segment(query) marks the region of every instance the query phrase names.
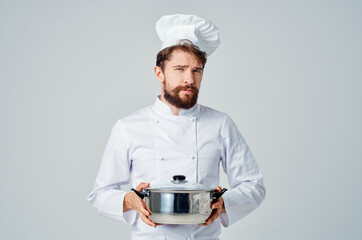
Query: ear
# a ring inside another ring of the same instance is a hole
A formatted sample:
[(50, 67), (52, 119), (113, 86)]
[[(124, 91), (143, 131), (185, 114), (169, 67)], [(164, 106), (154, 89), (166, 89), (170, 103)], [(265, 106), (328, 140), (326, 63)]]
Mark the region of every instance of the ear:
[(157, 66), (156, 65), (154, 69), (155, 75), (156, 77), (159, 82), (162, 83), (164, 80), (164, 75), (162, 71), (161, 67)]

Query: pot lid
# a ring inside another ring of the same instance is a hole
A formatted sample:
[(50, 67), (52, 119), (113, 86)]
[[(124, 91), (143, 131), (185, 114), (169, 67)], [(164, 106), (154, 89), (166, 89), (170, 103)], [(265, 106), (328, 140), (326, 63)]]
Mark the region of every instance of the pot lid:
[(152, 186), (149, 188), (147, 189), (154, 190), (167, 190), (165, 191), (172, 190), (177, 190), (196, 191), (208, 191), (213, 190), (208, 187), (208, 186), (198, 183), (189, 183), (184, 175), (174, 175), (173, 178), (173, 180), (168, 183)]

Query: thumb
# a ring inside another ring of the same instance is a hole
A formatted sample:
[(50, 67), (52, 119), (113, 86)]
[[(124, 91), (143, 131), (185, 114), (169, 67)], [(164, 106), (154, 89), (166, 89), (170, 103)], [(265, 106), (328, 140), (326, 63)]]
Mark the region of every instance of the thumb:
[(140, 191), (141, 191), (145, 188), (149, 187), (150, 183), (146, 183), (142, 182), (135, 188), (135, 190)]

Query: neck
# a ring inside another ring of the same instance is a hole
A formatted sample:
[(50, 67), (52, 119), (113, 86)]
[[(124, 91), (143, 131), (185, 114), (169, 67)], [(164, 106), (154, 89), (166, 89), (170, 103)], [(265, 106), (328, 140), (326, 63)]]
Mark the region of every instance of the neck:
[(163, 93), (160, 98), (160, 100), (166, 104), (171, 108), (173, 115), (179, 115), (180, 109), (181, 108), (178, 108), (172, 105), (164, 98)]

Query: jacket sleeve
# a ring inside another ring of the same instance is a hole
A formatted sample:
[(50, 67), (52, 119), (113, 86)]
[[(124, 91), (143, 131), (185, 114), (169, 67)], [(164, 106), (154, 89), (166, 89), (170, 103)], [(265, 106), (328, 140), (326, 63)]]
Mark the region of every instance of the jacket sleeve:
[(88, 196), (87, 200), (91, 203), (93, 207), (97, 208), (99, 214), (117, 221), (120, 221), (131, 225), (135, 222), (136, 216), (136, 212), (134, 209), (124, 212), (123, 211), (123, 205), (124, 197), (127, 192), (123, 190), (122, 191), (120, 186), (128, 184), (130, 180), (131, 161), (129, 157), (130, 148), (124, 127), (121, 120), (118, 120), (113, 127), (102, 158), (100, 168), (94, 184), (93, 190), (91, 192)]
[(227, 227), (244, 217), (258, 207), (264, 199), (266, 193), (263, 181), (263, 177), (253, 156), (245, 140), (230, 117), (226, 115), (224, 119), (221, 131), (222, 157), (222, 164), (224, 171), (227, 175), (228, 181), (231, 188), (230, 190), (225, 192), (223, 196), (226, 213), (221, 213), (220, 220), (223, 226)]

